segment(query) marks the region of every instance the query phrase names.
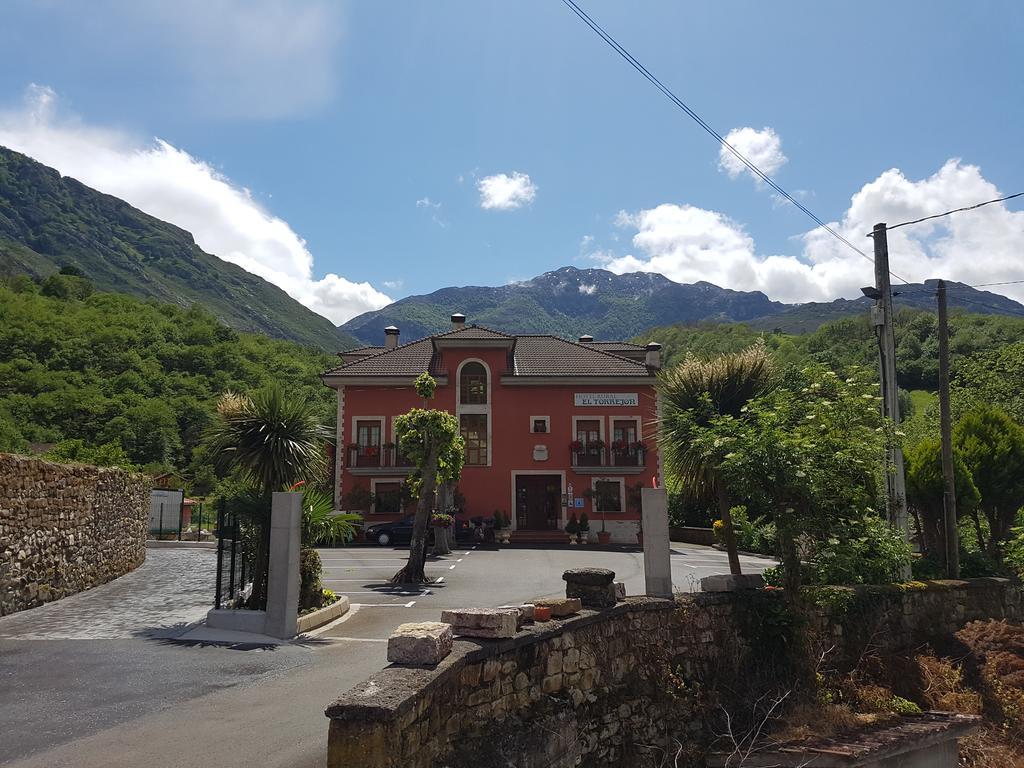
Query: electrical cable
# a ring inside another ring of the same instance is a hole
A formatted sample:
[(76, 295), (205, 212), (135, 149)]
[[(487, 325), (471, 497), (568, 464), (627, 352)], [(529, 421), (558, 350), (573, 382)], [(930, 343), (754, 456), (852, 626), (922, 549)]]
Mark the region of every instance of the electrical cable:
[[(886, 227), (889, 230), (947, 216), (955, 213), (973, 210), (988, 205), (1024, 196), (1024, 192), (1021, 192), (969, 206), (959, 208), (937, 214), (932, 215)], [(869, 233), (865, 236), (871, 237), (873, 233)]]
[[(733, 155), (753, 174), (767, 184), (815, 222), (820, 227), (865, 259), (874, 263), (874, 259), (832, 228), (796, 199), (741, 153), (692, 109), (677, 96), (608, 33), (573, 0), (561, 0), (571, 10), (593, 31), (653, 85), (697, 123), (706, 132), (714, 138)], [(890, 274), (905, 283), (910, 282), (890, 271)]]

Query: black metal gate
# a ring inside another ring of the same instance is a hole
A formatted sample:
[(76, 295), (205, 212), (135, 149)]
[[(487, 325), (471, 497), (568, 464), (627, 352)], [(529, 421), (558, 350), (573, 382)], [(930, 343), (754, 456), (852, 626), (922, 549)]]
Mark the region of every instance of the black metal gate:
[(230, 608), (237, 607), (246, 590), (247, 585), (252, 579), (249, 553), (237, 513), (228, 511), (224, 499), (219, 499), (217, 507), (217, 563), (215, 608)]

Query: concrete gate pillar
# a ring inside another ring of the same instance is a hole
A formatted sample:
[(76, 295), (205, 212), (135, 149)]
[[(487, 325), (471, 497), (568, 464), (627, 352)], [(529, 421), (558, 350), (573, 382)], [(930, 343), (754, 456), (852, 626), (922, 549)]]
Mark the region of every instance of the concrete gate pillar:
[(300, 533), (302, 510), (302, 494), (291, 492), (274, 492), (272, 498), (271, 523), (265, 634), (282, 639), (294, 637), (297, 629), (299, 590), (300, 586), (299, 577)]
[(667, 490), (663, 488), (650, 488), (644, 487), (641, 491), (642, 521), (646, 591), (647, 596), (671, 598), (673, 593), (671, 566), (671, 555), (668, 516)]

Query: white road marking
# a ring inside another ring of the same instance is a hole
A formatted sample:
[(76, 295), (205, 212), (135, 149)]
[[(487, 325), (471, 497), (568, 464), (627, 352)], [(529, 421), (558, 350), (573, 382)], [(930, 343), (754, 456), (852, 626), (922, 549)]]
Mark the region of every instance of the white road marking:
[(330, 637), (329, 640), (334, 641), (368, 642), (381, 643), (389, 642), (387, 638), (368, 638), (346, 637)]
[(406, 604), (405, 603), (405, 607), (410, 608), (414, 605), (416, 601), (411, 601)]
[(358, 606), (362, 608), (392, 607), (408, 608), (415, 604), (416, 601), (411, 601), (405, 604), (399, 603), (369, 603), (371, 604), (357, 603), (351, 605)]
[(445, 577), (443, 576), (436, 578), (435, 584), (436, 583), (440, 583), (444, 581)]
[(456, 566), (454, 564), (449, 567), (449, 570), (451, 570), (455, 569)]
[(384, 591), (380, 592), (374, 591), (341, 591), (334, 594), (355, 595), (370, 595), (386, 597), (395, 596), (410, 596), (415, 595), (420, 596), (433, 594), (429, 591)]
[(456, 562), (458, 563), (462, 562), (463, 558), (458, 558)]

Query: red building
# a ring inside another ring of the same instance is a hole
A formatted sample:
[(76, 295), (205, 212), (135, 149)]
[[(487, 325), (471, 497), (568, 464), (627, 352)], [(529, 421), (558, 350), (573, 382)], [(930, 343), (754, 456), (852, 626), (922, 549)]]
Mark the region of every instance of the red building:
[(586, 336), (573, 343), (550, 335), (511, 335), (474, 325), (467, 326), (463, 315), (452, 315), (453, 330), (405, 344), (399, 343), (399, 328), (385, 328), (385, 345), (341, 352), (342, 364), (323, 375), (324, 384), (338, 391), (337, 444), (335, 467), (337, 508), (365, 513), (368, 522), (392, 520), (404, 514), (410, 503), (401, 486), (410, 468), (395, 443), (394, 419), (423, 403), (413, 388), (414, 379), (427, 370), (439, 384), (431, 406), (457, 415), (466, 444), (466, 463), (453, 498), (464, 517), (491, 517), (497, 509), (509, 516), (519, 539), (559, 534), (572, 513), (588, 513), (592, 540), (603, 527), (615, 542), (635, 543), (639, 525), (639, 489), (659, 483), (660, 471), (653, 424), (656, 414), (655, 375), (660, 366), (660, 344), (643, 346), (622, 342), (596, 342)]

